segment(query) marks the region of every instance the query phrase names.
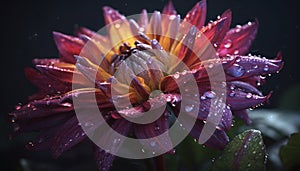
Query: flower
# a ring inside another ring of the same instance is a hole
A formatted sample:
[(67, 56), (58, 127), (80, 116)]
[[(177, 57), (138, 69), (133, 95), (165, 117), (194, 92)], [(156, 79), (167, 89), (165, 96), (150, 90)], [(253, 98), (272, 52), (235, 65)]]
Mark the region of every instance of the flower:
[[(28, 144), (27, 148), (31, 150), (49, 150), (55, 158), (87, 138), (87, 132), (83, 130), (82, 123), (77, 120), (74, 102), (74, 98), (81, 97), (80, 101), (82, 109), (89, 109), (92, 103), (88, 96), (92, 94), (96, 96), (96, 103), (107, 123), (116, 131), (125, 136), (134, 136), (139, 139), (153, 138), (169, 130), (171, 114), (179, 117), (181, 106), (185, 109), (184, 115), (188, 115), (192, 110), (197, 109), (196, 116), (186, 116), (190, 117), (196, 117), (196, 122), (191, 127), (190, 135), (198, 139), (208, 119), (210, 110), (220, 107), (212, 104), (213, 100), (218, 98), (218, 91), (212, 90), (209, 69), (222, 65), (225, 80), (218, 84), (226, 93), (226, 100), (221, 112), (221, 117), (212, 136), (205, 142), (206, 146), (218, 149), (223, 149), (229, 140), (226, 134), (232, 124), (232, 114), (249, 124), (251, 123), (246, 110), (266, 102), (271, 94), (264, 96), (257, 88), (265, 82), (263, 76), (278, 72), (283, 66), (282, 58), (280, 52), (275, 59), (269, 59), (247, 54), (257, 32), (258, 22), (249, 22), (245, 25), (230, 29), (231, 19), (231, 11), (227, 10), (215, 21), (204, 26), (206, 15), (206, 1), (202, 0), (192, 8), (180, 23), (180, 18), (170, 0), (161, 13), (156, 10), (148, 21), (147, 10), (143, 10), (138, 21), (128, 20), (117, 11), (109, 7), (103, 7), (104, 15), (108, 30), (108, 35), (101, 35), (86, 28), (78, 28), (75, 37), (56, 32), (52, 33), (59, 52), (60, 59), (34, 59), (35, 68), (26, 68), (25, 72), (28, 79), (38, 88), (39, 92), (30, 97), (27, 105), (19, 106), (11, 114), (15, 135), (24, 132), (39, 131), (40, 133), (36, 140)], [(141, 124), (131, 122), (127, 119), (139, 117), (153, 107), (162, 108), (162, 100), (167, 102), (162, 115), (152, 123)], [(96, 146), (95, 150), (96, 158), (99, 170), (108, 170), (116, 156)], [(192, 75), (200, 96), (191, 97), (188, 102), (189, 106), (182, 106), (183, 95), (179, 89), (189, 84), (188, 75)], [(164, 145), (159, 142), (153, 142), (157, 152), (173, 146), (171, 140), (167, 139)], [(95, 125), (94, 129), (102, 124), (89, 119), (91, 123), (85, 122), (86, 126)], [(108, 136), (109, 132), (103, 132), (99, 137), (103, 139)], [(121, 94), (116, 98), (112, 97), (113, 92)], [(201, 102), (194, 105), (195, 98)], [(211, 44), (215, 53), (211, 54)], [(181, 67), (183, 62), (188, 68)], [(89, 44), (89, 51), (84, 47)], [(128, 107), (128, 98), (130, 102), (131, 107)], [(81, 88), (74, 89), (74, 85)], [(102, 60), (99, 66), (99, 59)], [(175, 153), (171, 149), (170, 153)]]

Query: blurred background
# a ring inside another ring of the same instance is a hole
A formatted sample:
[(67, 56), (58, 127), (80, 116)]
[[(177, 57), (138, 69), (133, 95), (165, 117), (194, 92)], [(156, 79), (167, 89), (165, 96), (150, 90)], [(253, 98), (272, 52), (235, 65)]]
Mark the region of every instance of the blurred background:
[[(75, 26), (84, 26), (94, 30), (98, 30), (105, 25), (102, 14), (102, 7), (106, 5), (118, 9), (120, 13), (127, 15), (138, 14), (144, 7), (150, 12), (161, 10), (168, 0), (93, 0), (86, 1), (80, 0), (67, 1), (55, 0), (48, 1), (28, 0), (8, 1), (1, 5), (1, 23), (2, 51), (1, 64), (2, 92), (0, 126), (1, 137), (0, 142), (1, 161), (0, 166), (1, 170), (39, 171), (58, 170), (96, 170), (91, 148), (86, 145), (81, 145), (63, 155), (60, 159), (54, 160), (49, 153), (36, 153), (25, 150), (24, 144), (33, 138), (32, 134), (28, 134), (9, 140), (9, 135), (11, 128), (8, 123), (7, 114), (13, 110), (18, 103), (24, 104), (28, 96), (32, 94), (37, 90), (26, 79), (23, 72), (25, 67), (32, 66), (31, 61), (36, 58), (56, 57), (58, 53), (52, 38), (52, 31), (57, 31), (68, 34), (73, 34)], [(279, 147), (291, 133), (299, 131), (299, 124), (298, 120), (300, 111), (300, 63), (298, 50), (300, 26), (296, 2), (291, 0), (286, 1), (280, 0), (266, 1), (254, 0), (250, 1), (242, 0), (238, 1), (230, 0), (208, 0), (207, 21), (215, 20), (218, 15), (230, 8), (233, 13), (232, 27), (238, 24), (244, 24), (257, 18), (259, 22), (259, 31), (256, 39), (251, 49), (251, 53), (273, 58), (278, 51), (282, 51), (285, 63), (283, 70), (267, 79), (268, 84), (261, 88), (265, 94), (272, 90), (274, 92), (269, 104), (264, 105), (262, 110), (255, 111), (251, 116), (254, 120), (254, 127), (262, 130), (266, 143), (276, 151), (269, 151), (270, 161), (267, 168), (279, 169), (283, 168), (277, 155)], [(206, 169), (210, 162), (220, 153), (204, 148), (200, 145), (191, 145), (188, 140), (178, 147), (179, 154), (168, 158), (168, 164), (178, 170)], [(146, 170), (151, 163), (142, 161), (130, 161), (118, 159), (113, 169), (117, 170), (128, 167), (134, 170)], [(172, 0), (178, 12), (183, 17), (193, 6), (198, 1), (194, 0), (185, 1)], [(197, 154), (187, 160), (188, 153), (183, 149), (186, 144), (196, 149), (192, 150), (206, 155)], [(231, 134), (241, 131), (244, 126), (237, 120)], [(273, 120), (267, 119), (269, 115)], [(274, 126), (278, 122), (279, 127)], [(294, 126), (286, 129), (290, 125)]]

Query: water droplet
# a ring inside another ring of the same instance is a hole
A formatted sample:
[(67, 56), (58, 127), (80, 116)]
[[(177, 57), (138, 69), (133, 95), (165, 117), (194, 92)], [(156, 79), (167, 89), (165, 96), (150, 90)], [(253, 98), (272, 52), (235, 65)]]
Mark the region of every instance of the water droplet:
[(153, 150), (152, 154), (155, 155), (156, 154)]
[(178, 79), (180, 76), (178, 72), (176, 73), (175, 73), (173, 77), (176, 79)]
[(144, 153), (146, 151), (143, 149), (140, 150)]
[(208, 97), (206, 98), (212, 99), (216, 97), (216, 93), (212, 91), (208, 91), (204, 93), (203, 96)]
[(256, 151), (251, 152), (254, 154), (256, 154)]
[(235, 55), (239, 54), (239, 50), (235, 50), (234, 53)]
[(244, 67), (241, 66), (237, 64), (235, 64), (233, 65), (227, 69), (226, 73), (231, 76), (236, 77), (240, 77), (244, 75), (245, 71)]
[(93, 123), (88, 121), (89, 122), (87, 122), (83, 125), (86, 127), (93, 126), (94, 124)]
[(157, 125), (154, 129), (155, 131), (159, 131), (160, 129), (159, 125), (158, 127)]
[(257, 69), (258, 67), (258, 65), (253, 65), (252, 67), (253, 69)]
[(232, 43), (230, 42), (228, 42), (223, 46), (227, 49), (229, 49), (232, 45)]
[(246, 98), (249, 99), (253, 96), (252, 95), (251, 93), (247, 93)]
[(156, 142), (155, 141), (151, 141), (150, 144), (151, 147), (155, 147), (156, 146)]
[(242, 146), (245, 148), (247, 148), (247, 145)]
[(211, 64), (207, 65), (207, 68), (211, 69), (212, 67), (213, 69), (214, 65), (213, 63), (209, 63)]
[(251, 167), (251, 164), (249, 162), (247, 166), (250, 167)]
[(270, 66), (266, 65), (265, 66), (263, 69), (265, 72), (269, 71), (269, 67)]
[(115, 28), (118, 29), (120, 28), (120, 24), (115, 24)]
[(16, 110), (20, 110), (21, 109), (21, 105), (17, 105), (15, 108)]
[(206, 100), (206, 96), (201, 96), (200, 99), (202, 100)]
[(190, 105), (192, 106), (185, 106), (185, 111), (187, 112), (191, 112), (193, 110), (194, 106), (195, 105)]
[(72, 104), (67, 102), (63, 103), (62, 102), (61, 106), (70, 107), (72, 107)]
[(213, 45), (214, 47), (218, 47), (218, 46), (215, 42)]

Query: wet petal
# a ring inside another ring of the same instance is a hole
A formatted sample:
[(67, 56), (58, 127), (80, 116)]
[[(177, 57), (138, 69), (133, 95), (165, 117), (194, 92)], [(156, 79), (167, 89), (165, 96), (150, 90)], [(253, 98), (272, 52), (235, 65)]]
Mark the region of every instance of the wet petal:
[(205, 35), (208, 40), (210, 40), (211, 44), (216, 44), (216, 45), (220, 44), (223, 39), (224, 38), (226, 33), (230, 26), (231, 18), (223, 17), (225, 18), (221, 18), (213, 22), (207, 23), (209, 24), (205, 27), (201, 29), (201, 32)]
[(60, 54), (61, 60), (66, 61), (64, 62), (74, 63), (76, 62), (75, 58), (72, 56), (77, 55), (79, 55), (84, 45), (84, 42), (80, 39), (76, 37), (71, 36), (56, 32), (53, 32), (53, 34), (55, 42)]
[(184, 19), (184, 22), (188, 22), (195, 26), (199, 29), (201, 29), (205, 22), (206, 18), (206, 0), (202, 0), (196, 4), (187, 14)]
[[(68, 83), (68, 85), (74, 84), (83, 85), (88, 85), (87, 79), (80, 73), (75, 71), (74, 72), (75, 66), (76, 65), (65, 63), (63, 63), (59, 62), (61, 63), (57, 63), (50, 65), (36, 65), (35, 68), (39, 70), (42, 74), (44, 74), (49, 77), (57, 80), (64, 83)], [(76, 78), (79, 78), (75, 80), (73, 80), (73, 77), (76, 73)]]
[(95, 151), (95, 155), (97, 167), (99, 171), (105, 171), (109, 170), (112, 165), (114, 160), (116, 156), (112, 155), (111, 153), (107, 152), (99, 147), (97, 146), (94, 147), (97, 148), (93, 151)]
[(154, 152), (154, 154), (166, 149), (172, 149), (173, 147), (172, 143), (168, 134), (163, 134), (166, 135), (161, 138), (162, 139), (155, 138), (153, 141), (145, 143), (146, 142), (142, 140), (156, 137), (162, 134), (168, 130), (169, 128), (169, 114), (167, 110), (166, 110), (159, 119), (149, 124), (135, 124), (135, 134), (142, 144), (145, 148), (151, 152)]
[(63, 152), (68, 150), (79, 143), (83, 141), (86, 137), (86, 135), (79, 124), (78, 125), (77, 117), (73, 116), (71, 119), (61, 126), (57, 133), (55, 134), (52, 142), (51, 149), (52, 155), (56, 158), (60, 156)]
[(162, 34), (162, 29), (161, 22), (162, 24), (161, 17), (161, 13), (158, 11), (154, 11), (154, 12), (151, 17), (149, 22), (146, 34), (151, 38), (154, 39), (159, 40), (159, 39)]
[(38, 131), (45, 129), (48, 129), (52, 127), (58, 126), (66, 121), (72, 116), (76, 113), (71, 112), (67, 112), (65, 113), (61, 113), (57, 115), (53, 115), (48, 117), (43, 118), (39, 118), (27, 120), (17, 120), (16, 118), (12, 117), (14, 130), (14, 134), (18, 134), (23, 132)]
[(171, 0), (167, 3), (167, 6), (166, 4), (162, 11), (162, 14), (171, 15), (176, 15), (177, 13)]
[(32, 96), (28, 99), (37, 99), (44, 98), (46, 94), (47, 95), (59, 94), (58, 92), (64, 93), (71, 90), (71, 87), (65, 83), (61, 82), (57, 80), (52, 79), (43, 74), (32, 68), (25, 68), (25, 74), (28, 80), (39, 89), (40, 92), (39, 93)]
[(144, 30), (139, 30), (143, 32), (146, 31), (146, 30), (148, 26), (148, 14), (146, 10), (144, 9), (143, 9), (140, 15), (140, 17), (138, 21), (138, 25)]
[(248, 114), (247, 110), (241, 110), (237, 111), (233, 111), (234, 116), (242, 120), (248, 125), (250, 125), (252, 122), (248, 115)]
[(104, 69), (97, 65), (92, 63), (91, 61), (86, 58), (78, 56), (75, 56), (75, 57), (77, 60), (76, 64), (76, 68), (82, 73), (91, 81), (93, 82), (98, 81), (103, 82), (108, 80), (111, 76), (111, 75), (104, 70)]
[(258, 22), (257, 20), (254, 22), (247, 22), (249, 23), (242, 26), (238, 26), (228, 31), (217, 51), (218, 52), (220, 56), (226, 56), (227, 54), (231, 55), (235, 54), (244, 55), (248, 52), (251, 45), (257, 33), (258, 27)]
[(130, 26), (128, 20), (116, 10), (115, 10), (110, 7), (105, 6), (104, 8), (103, 6), (103, 11), (105, 20), (112, 44), (112, 45), (114, 48), (115, 52), (118, 52), (119, 48), (120, 45), (126, 42), (130, 44), (130, 45), (134, 45), (134, 41), (133, 36), (131, 32)]
[(169, 51), (172, 45), (173, 43), (174, 45), (174, 39), (175, 39), (180, 27), (180, 16), (178, 15), (173, 15), (168, 17), (164, 16), (163, 15), (162, 21), (163, 19), (162, 27), (162, 31), (163, 35), (161, 36), (159, 41), (160, 43), (166, 51)]
[(227, 79), (229, 80), (233, 80), (239, 78), (239, 79), (254, 76), (265, 75), (274, 73), (278, 72), (282, 69), (284, 62), (280, 59), (274, 58), (276, 59), (272, 59), (260, 58), (262, 57), (247, 55), (249, 56), (235, 56), (235, 62), (229, 67), (225, 69), (225, 71), (227, 75)]
[[(110, 153), (117, 153), (119, 149), (122, 145), (125, 139), (122, 137), (116, 137), (114, 132), (112, 131), (116, 131), (126, 137), (129, 132), (131, 125), (127, 120), (123, 119), (118, 119), (120, 120), (115, 120), (111, 126), (112, 129), (110, 129), (107, 131), (99, 133), (94, 135), (93, 139), (95, 140), (96, 144), (101, 142), (103, 149), (96, 147), (95, 154), (97, 165), (99, 170), (109, 170), (109, 169), (112, 165), (115, 156)], [(107, 144), (102, 144), (102, 143), (106, 143)], [(99, 129), (101, 130), (101, 126)]]
[(55, 134), (59, 129), (59, 127), (54, 127), (47, 129), (43, 132), (39, 134), (39, 135), (33, 142), (29, 142), (26, 146), (27, 149), (30, 150), (35, 151), (39, 151), (50, 150), (52, 144), (53, 138)]
[(258, 106), (265, 102), (270, 98), (271, 94), (270, 92), (267, 96), (262, 96), (258, 94), (253, 93), (253, 92), (246, 89), (238, 89), (240, 88), (230, 86), (228, 91), (227, 100), (228, 105), (230, 106), (232, 110), (240, 110)]
[[(204, 144), (209, 147), (222, 150), (223, 149), (224, 149), (226, 145), (229, 141), (229, 139), (225, 132), (225, 131), (220, 130), (216, 129), (214, 133)], [(190, 133), (190, 135), (198, 141), (199, 138), (201, 133), (204, 126), (204, 125), (203, 121), (199, 120), (197, 120), (193, 128)]]
[(103, 92), (98, 89), (78, 89), (73, 91), (72, 91), (62, 95), (52, 97), (48, 97), (43, 99), (37, 100), (35, 100), (23, 106), (19, 109), (11, 113), (11, 115), (15, 118), (20, 120), (25, 119), (29, 120), (35, 118), (40, 118), (61, 113), (73, 111), (73, 98), (79, 98), (80, 101), (82, 105), (80, 106), (86, 108), (93, 107), (90, 97), (95, 96), (98, 103), (99, 107), (105, 109), (105, 108), (109, 108), (109, 109), (113, 108), (113, 103), (109, 101), (107, 97), (103, 94)]

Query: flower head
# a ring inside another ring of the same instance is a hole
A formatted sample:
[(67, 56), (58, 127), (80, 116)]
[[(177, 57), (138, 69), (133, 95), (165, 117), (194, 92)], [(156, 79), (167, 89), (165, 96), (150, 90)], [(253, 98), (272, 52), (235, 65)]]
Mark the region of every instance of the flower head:
[[(171, 2), (166, 5), (162, 12), (155, 11), (148, 20), (147, 10), (143, 10), (138, 20), (127, 19), (117, 11), (109, 7), (103, 8), (108, 35), (102, 35), (85, 28), (79, 28), (76, 32), (76, 36), (71, 36), (56, 32), (52, 33), (59, 52), (60, 59), (35, 59), (33, 63), (36, 69), (26, 68), (25, 72), (28, 79), (39, 88), (39, 92), (30, 97), (27, 105), (17, 107), (11, 115), (16, 133), (35, 131), (41, 132), (36, 140), (27, 145), (28, 149), (35, 150), (50, 150), (54, 157), (58, 157), (65, 151), (86, 139), (89, 133), (99, 129), (104, 124), (95, 118), (89, 112), (95, 102), (106, 123), (115, 131), (122, 135), (143, 139), (156, 137), (166, 132), (171, 125), (170, 119), (173, 115), (177, 117), (182, 114), (187, 118), (193, 118), (194, 124), (190, 125), (186, 120), (179, 120), (181, 126), (188, 128), (190, 135), (198, 139), (206, 124), (213, 121), (209, 119), (212, 112), (217, 113), (220, 117), (216, 123), (214, 133), (203, 143), (207, 146), (218, 149), (223, 149), (229, 140), (225, 132), (229, 130), (232, 124), (232, 115), (244, 120), (247, 124), (251, 123), (246, 110), (266, 102), (271, 94), (264, 96), (257, 88), (264, 83), (264, 75), (278, 72), (282, 68), (283, 64), (280, 53), (275, 59), (268, 59), (248, 54), (250, 46), (256, 35), (258, 26), (257, 21), (230, 29), (231, 19), (231, 11), (227, 10), (215, 21), (204, 26), (206, 17), (206, 1), (204, 0), (196, 4), (181, 21)], [(173, 153), (173, 145), (171, 139), (165, 136), (163, 144), (159, 139), (146, 144), (141, 141), (146, 150), (156, 153), (163, 151)], [(108, 169), (116, 156), (104, 149), (96, 146), (96, 158), (100, 170)], [(110, 146), (115, 143), (122, 144), (124, 139), (117, 139), (110, 137), (111, 133), (98, 131), (96, 137), (103, 140)], [(77, 109), (85, 112), (85, 116), (76, 116), (75, 98), (80, 105)], [(150, 123), (134, 122), (138, 118), (150, 118), (154, 117)], [(212, 80), (212, 77), (221, 76), (224, 80)], [(221, 66), (222, 72), (213, 69)], [(95, 96), (96, 102), (88, 97)], [(77, 121), (82, 119), (86, 122)]]

